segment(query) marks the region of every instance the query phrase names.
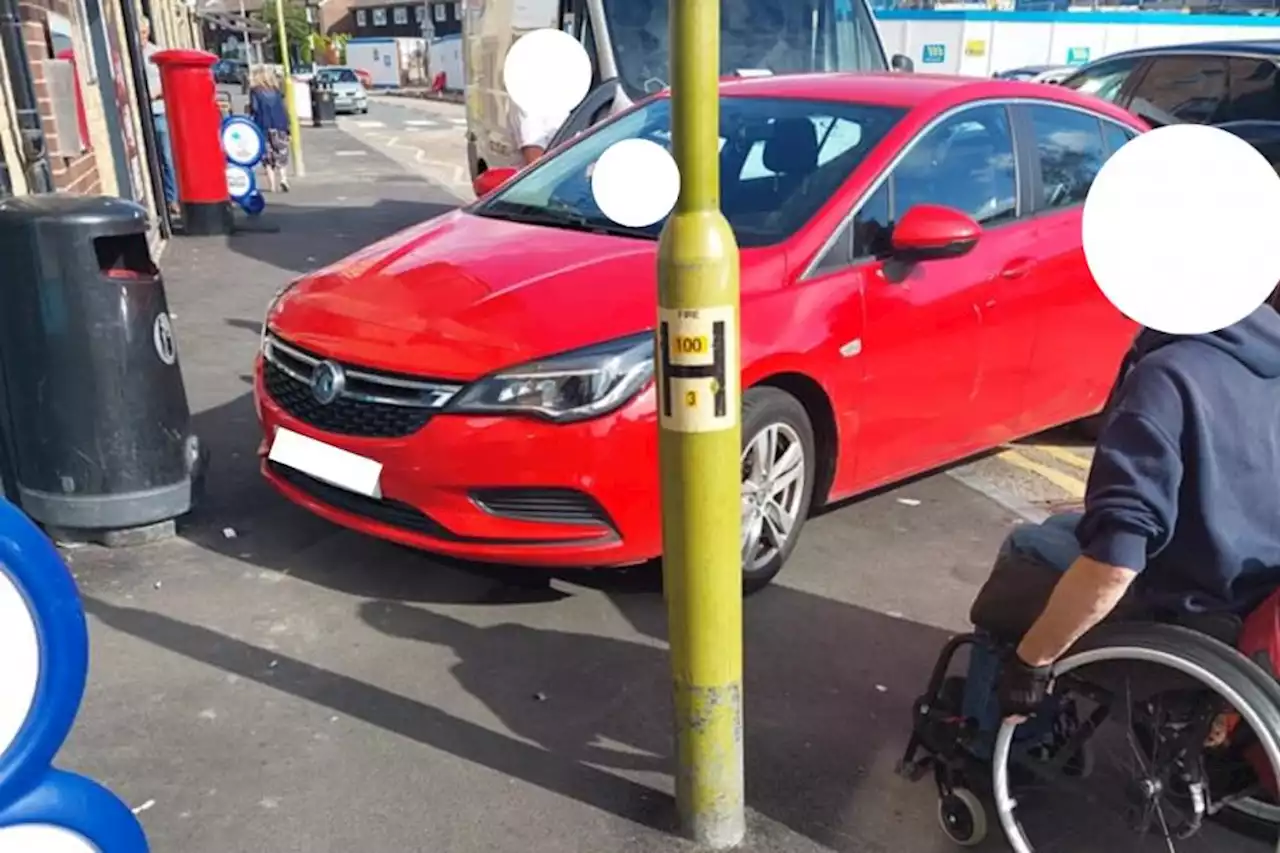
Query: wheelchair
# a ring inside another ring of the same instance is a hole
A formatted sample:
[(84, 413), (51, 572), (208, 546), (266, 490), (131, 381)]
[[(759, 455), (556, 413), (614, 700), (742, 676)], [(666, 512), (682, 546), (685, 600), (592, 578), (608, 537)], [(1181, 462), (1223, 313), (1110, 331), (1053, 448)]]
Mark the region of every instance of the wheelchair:
[(998, 662), (1014, 648), (981, 630), (952, 638), (942, 649), (926, 690), (914, 705), (912, 732), (898, 772), (913, 782), (932, 776), (939, 792), (938, 816), (943, 832), (958, 846), (977, 847), (988, 836), (992, 812), (1014, 853), (1156, 851), (1280, 851), (1280, 806), (1275, 781), (1280, 770), (1280, 687), (1272, 675), (1236, 650), (1230, 640), (1177, 624), (1117, 621), (1096, 627), (1054, 666), (1051, 693), (1042, 708), (1025, 721), (1001, 721), (992, 696), (982, 698), (994, 714), (985, 721), (965, 712), (966, 678), (952, 671), (960, 651), (981, 649)]

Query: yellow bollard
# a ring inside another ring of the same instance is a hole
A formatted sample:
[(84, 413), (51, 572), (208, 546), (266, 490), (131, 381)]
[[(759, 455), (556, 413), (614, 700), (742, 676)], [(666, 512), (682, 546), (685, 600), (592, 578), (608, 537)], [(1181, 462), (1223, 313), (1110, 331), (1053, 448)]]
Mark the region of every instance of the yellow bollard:
[(305, 176), (305, 171), (299, 122), (297, 116), (297, 111), (294, 86), (291, 75), (285, 23), (283, 0), (275, 0), (283, 73), (284, 96), (289, 117), (290, 133), (290, 158), (295, 176)]
[(676, 795), (683, 829), (695, 842), (719, 850), (737, 845), (745, 836), (742, 698), (741, 456), (739, 337), (739, 256), (734, 234), (719, 208), (719, 58), (720, 0), (670, 0), (673, 153), (681, 175), (680, 198), (662, 233), (659, 249), (659, 293), (657, 361), (664, 569), (676, 718)]

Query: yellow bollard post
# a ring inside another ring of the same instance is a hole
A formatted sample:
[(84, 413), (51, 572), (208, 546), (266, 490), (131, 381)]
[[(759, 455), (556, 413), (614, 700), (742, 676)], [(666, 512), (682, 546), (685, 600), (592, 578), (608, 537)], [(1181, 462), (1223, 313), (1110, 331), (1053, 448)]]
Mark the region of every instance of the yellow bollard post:
[(294, 85), (292, 81), (286, 33), (283, 0), (275, 0), (283, 73), (284, 96), (289, 117), (290, 133), (290, 159), (296, 176), (305, 176), (305, 171), (299, 122), (297, 116), (297, 111)]
[(739, 257), (735, 238), (719, 207), (719, 61), (720, 0), (670, 0), (672, 150), (681, 175), (680, 196), (660, 240), (657, 360), (664, 568), (676, 720), (676, 795), (682, 826), (695, 842), (718, 850), (738, 845), (745, 836), (742, 698), (741, 456), (739, 339)]

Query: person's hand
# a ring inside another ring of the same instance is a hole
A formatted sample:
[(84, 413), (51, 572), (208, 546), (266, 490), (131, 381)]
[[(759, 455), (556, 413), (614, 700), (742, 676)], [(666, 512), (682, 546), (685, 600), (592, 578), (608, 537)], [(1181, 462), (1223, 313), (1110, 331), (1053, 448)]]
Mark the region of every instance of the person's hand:
[(1025, 662), (1014, 652), (1003, 663), (997, 689), (997, 697), (1002, 717), (1024, 719), (1036, 711), (1048, 695), (1052, 670), (1051, 666), (1033, 667)]

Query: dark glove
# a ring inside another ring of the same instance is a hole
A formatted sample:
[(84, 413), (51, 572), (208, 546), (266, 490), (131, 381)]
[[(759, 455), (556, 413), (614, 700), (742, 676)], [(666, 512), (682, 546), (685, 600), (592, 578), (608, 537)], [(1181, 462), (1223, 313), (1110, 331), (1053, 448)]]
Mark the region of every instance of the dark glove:
[(1026, 663), (1016, 654), (1010, 654), (1003, 663), (997, 689), (997, 697), (1001, 713), (1003, 717), (1016, 716), (1027, 717), (1039, 709), (1047, 696), (1052, 668), (1048, 666), (1042, 667), (1033, 667)]

